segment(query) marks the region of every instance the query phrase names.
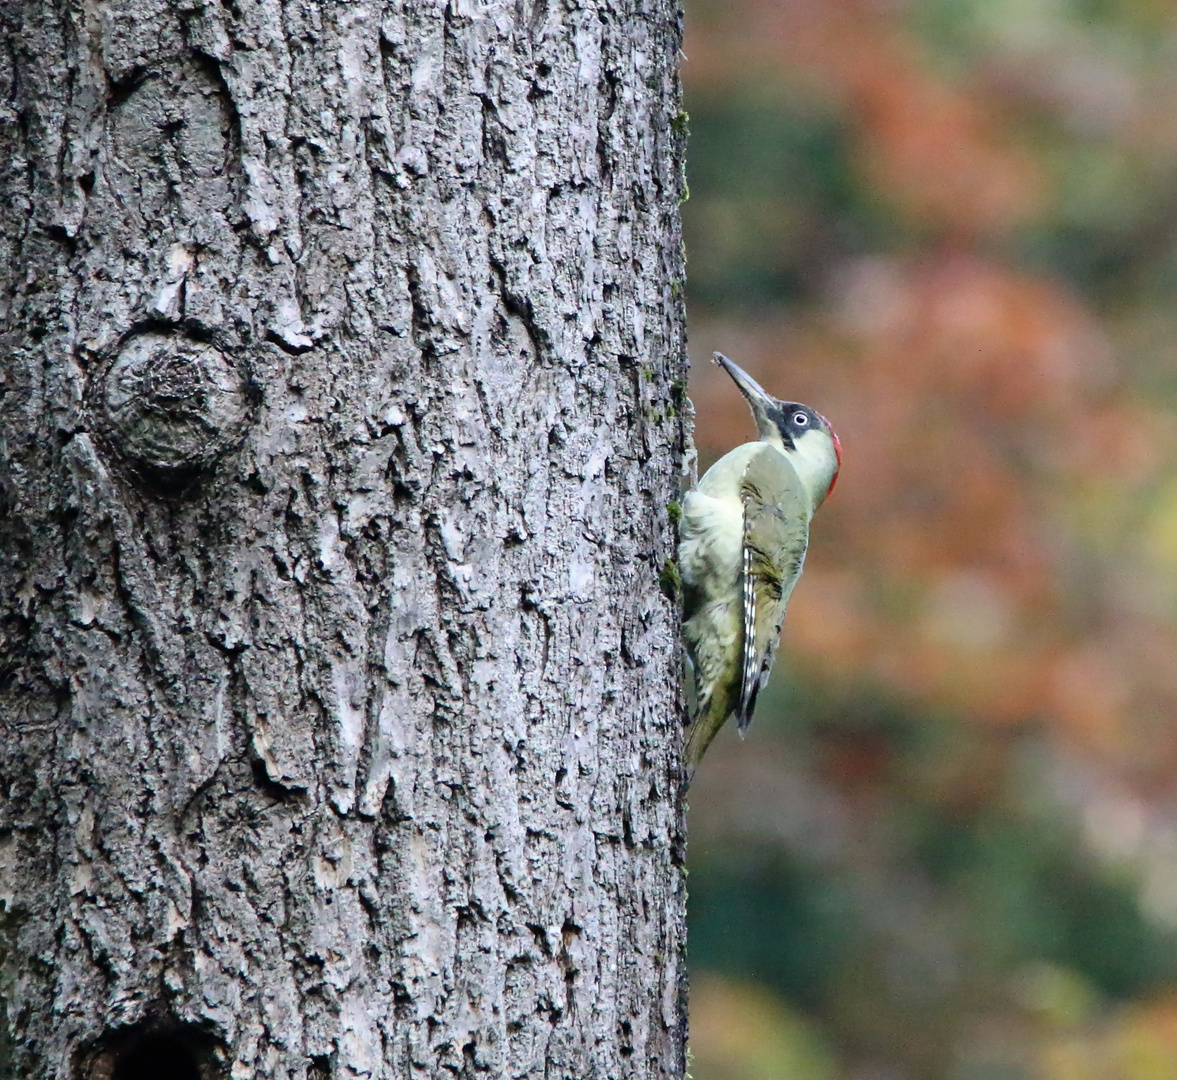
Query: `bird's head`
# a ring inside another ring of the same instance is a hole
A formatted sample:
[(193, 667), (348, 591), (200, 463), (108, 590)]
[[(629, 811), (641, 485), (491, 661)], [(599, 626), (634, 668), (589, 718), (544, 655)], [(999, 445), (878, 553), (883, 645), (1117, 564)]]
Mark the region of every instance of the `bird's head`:
[(815, 510), (828, 496), (836, 483), (841, 461), (841, 444), (830, 423), (821, 414), (801, 403), (781, 401), (768, 394), (742, 369), (720, 353), (715, 353), (715, 362), (724, 368), (733, 379), (749, 403), (762, 440), (770, 443), (789, 459), (810, 497)]

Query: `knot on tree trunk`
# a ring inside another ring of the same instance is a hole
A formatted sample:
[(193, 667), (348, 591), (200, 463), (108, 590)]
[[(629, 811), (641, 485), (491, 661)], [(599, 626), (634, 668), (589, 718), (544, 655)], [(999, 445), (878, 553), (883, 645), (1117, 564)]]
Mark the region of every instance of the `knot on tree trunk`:
[(150, 332), (137, 335), (126, 342), (102, 380), (96, 404), (103, 417), (108, 439), (119, 452), (138, 464), (167, 473), (185, 473), (205, 469), (238, 444), (245, 432), (249, 411), (246, 385), (231, 359), (212, 344), (177, 335)]

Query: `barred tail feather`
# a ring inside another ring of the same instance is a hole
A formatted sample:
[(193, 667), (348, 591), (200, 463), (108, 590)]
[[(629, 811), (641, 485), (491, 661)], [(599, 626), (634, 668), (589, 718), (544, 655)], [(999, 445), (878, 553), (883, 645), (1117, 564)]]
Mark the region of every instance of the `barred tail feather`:
[(742, 672), (738, 713), (738, 728), (742, 735), (750, 723), (759, 686), (759, 663), (756, 647), (756, 622), (757, 610), (756, 581), (753, 569), (753, 552), (749, 545), (745, 544), (743, 554), (743, 641)]

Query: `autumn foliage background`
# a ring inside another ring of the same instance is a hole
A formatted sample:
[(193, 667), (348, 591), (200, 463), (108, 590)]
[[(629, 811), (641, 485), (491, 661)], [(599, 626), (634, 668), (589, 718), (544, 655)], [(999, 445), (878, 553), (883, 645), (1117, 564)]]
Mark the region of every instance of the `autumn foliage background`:
[(1177, 7), (1159, 0), (688, 0), (683, 72), (689, 116), (688, 291), (700, 468), (753, 432), (744, 402), (707, 357), (720, 348), (778, 395), (812, 404), (836, 423), (846, 453), (837, 491), (816, 519), (806, 571), (791, 603), (779, 667), (746, 742), (721, 734), (690, 791), (691, 1031), (694, 1080), (1169, 1080), (1177, 1063)]

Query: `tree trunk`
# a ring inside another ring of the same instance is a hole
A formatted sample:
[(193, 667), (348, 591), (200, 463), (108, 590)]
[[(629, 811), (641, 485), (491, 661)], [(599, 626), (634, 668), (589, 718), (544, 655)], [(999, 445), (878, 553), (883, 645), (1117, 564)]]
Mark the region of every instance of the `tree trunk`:
[(687, 437), (679, 404), (685, 363), (678, 208), (682, 190), (675, 0), (371, 0), (6, 0), (0, 61), (0, 767), (0, 1073), (22, 1080), (324, 1080), (349, 1077), (667, 1077), (683, 1075), (683, 823), (678, 787), (682, 710), (675, 606), (659, 589)]

